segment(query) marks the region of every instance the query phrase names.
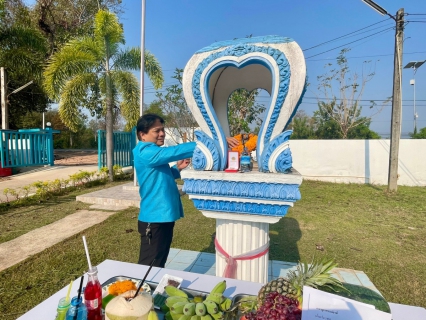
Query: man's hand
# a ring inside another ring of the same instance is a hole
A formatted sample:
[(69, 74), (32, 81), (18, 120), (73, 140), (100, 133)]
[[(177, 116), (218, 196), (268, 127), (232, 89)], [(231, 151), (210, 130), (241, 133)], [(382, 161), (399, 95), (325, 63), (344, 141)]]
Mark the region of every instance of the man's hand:
[(185, 159), (177, 161), (177, 167), (179, 171), (180, 171), (186, 168), (190, 163), (190, 159), (188, 158), (189, 159)]
[(232, 137), (226, 137), (226, 138), (229, 148), (233, 148), (239, 146), (240, 144), (240, 143), (236, 138)]

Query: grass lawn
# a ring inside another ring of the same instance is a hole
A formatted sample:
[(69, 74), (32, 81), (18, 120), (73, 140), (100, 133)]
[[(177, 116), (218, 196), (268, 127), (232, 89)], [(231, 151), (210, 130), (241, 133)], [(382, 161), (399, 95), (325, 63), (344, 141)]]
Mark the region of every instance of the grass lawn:
[[(426, 307), (426, 222), (426, 188), (416, 187), (399, 187), (397, 194), (388, 194), (385, 187), (304, 181), (301, 187), (302, 200), (296, 203), (285, 218), (270, 226), (271, 247), (269, 259), (287, 261), (310, 260), (314, 255), (332, 257), (339, 263), (339, 267), (363, 270), (388, 301), (392, 302)], [(139, 248), (139, 235), (137, 231), (137, 208), (131, 208), (113, 215), (102, 223), (70, 238), (0, 273), (0, 319), (15, 319), (54, 293), (88, 269), (81, 237), (84, 233), (90, 244), (92, 263), (97, 264), (106, 259), (136, 262)], [(194, 208), (191, 201), (185, 196), (183, 200), (186, 218), (177, 222), (172, 247), (197, 251), (214, 252), (212, 236), (215, 230), (215, 220), (206, 218)], [(32, 220), (31, 212), (16, 219), (15, 215), (29, 208), (17, 208), (1, 213), (0, 241), (6, 241), (5, 233), (19, 234), (18, 229), (25, 229), (17, 221), (25, 217)], [(74, 202), (75, 195), (57, 198), (55, 205), (50, 202), (37, 206), (38, 215), (57, 216), (67, 208), (83, 208), (84, 204)], [(321, 252), (315, 248), (321, 244), (325, 249)], [(9, 223), (9, 232), (3, 228)]]

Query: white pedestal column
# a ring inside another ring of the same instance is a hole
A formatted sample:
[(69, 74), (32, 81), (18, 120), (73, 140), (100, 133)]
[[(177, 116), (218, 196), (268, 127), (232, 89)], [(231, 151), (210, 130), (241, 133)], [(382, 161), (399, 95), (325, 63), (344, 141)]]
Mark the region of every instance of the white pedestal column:
[[(210, 218), (216, 218), (216, 238), (222, 248), (231, 256), (236, 256), (250, 252), (263, 246), (269, 242), (269, 224), (277, 222), (280, 217), (265, 217), (242, 214), (226, 214), (218, 212), (202, 211), (203, 215)], [(258, 258), (251, 260), (237, 260), (237, 266), (236, 279), (254, 282), (263, 283), (268, 282), (269, 266), (269, 252)], [(216, 276), (222, 277), (227, 264), (225, 259), (216, 249)]]
[[(221, 246), (229, 255), (234, 256), (240, 255), (254, 250), (268, 243), (269, 239), (269, 223), (237, 221), (222, 219), (216, 219), (216, 238)], [(237, 265), (236, 278), (247, 281), (265, 283), (268, 281), (269, 253), (257, 258), (250, 260), (237, 260)], [(226, 260), (216, 249), (216, 276), (222, 276), (226, 266)]]

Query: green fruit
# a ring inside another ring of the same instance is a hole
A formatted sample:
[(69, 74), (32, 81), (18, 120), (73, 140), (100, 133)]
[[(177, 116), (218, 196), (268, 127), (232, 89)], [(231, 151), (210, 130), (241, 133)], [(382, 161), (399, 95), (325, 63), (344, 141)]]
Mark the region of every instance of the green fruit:
[(223, 319), (224, 317), (224, 313), (221, 311), (218, 312), (218, 313), (211, 315), (215, 320)]
[(188, 303), (184, 306), (183, 310), (183, 314), (188, 316), (192, 316), (195, 315), (195, 308), (196, 304), (194, 303)]
[(165, 319), (168, 320), (173, 320), (172, 315), (171, 317), (170, 311), (165, 314)]
[(219, 309), (217, 304), (213, 301), (209, 300), (205, 300), (204, 303), (207, 309), (207, 312), (210, 314), (214, 314), (218, 313)]
[(183, 315), (178, 319), (181, 320), (190, 320), (191, 318), (192, 317), (187, 315)]
[(196, 308), (195, 309), (196, 315), (200, 316), (204, 316), (206, 314), (207, 310), (205, 305), (203, 305), (205, 304), (201, 302), (196, 304)]
[(211, 291), (211, 293), (218, 293), (223, 294), (223, 293), (226, 289), (226, 281), (224, 280), (216, 284), (214, 288)]
[(226, 298), (221, 304), (220, 306), (222, 310), (222, 311), (226, 311), (226, 310), (230, 309), (230, 308), (232, 304), (232, 300), (228, 298)]
[(183, 291), (173, 286), (166, 286), (165, 289), (166, 292), (170, 297), (175, 296), (183, 297), (188, 298), (188, 295)]
[(207, 314), (203, 316), (202, 315), (201, 320), (213, 320), (212, 316), (208, 314)]
[(179, 320), (179, 319), (182, 315), (181, 313), (177, 313), (173, 311), (170, 311), (170, 314), (173, 320)]
[(183, 310), (184, 306), (188, 303), (186, 302), (177, 302), (171, 307), (171, 311), (172, 311), (179, 314), (183, 314)]
[(212, 301), (218, 304), (219, 305), (221, 304), (222, 300), (222, 294), (220, 293), (211, 293), (207, 296), (206, 301)]
[(165, 302), (165, 305), (166, 303), (167, 307), (172, 308), (173, 305), (178, 302), (184, 302), (188, 303), (188, 299), (183, 297), (177, 296), (171, 296), (173, 297), (168, 297)]
[(190, 320), (199, 320), (202, 318), (199, 316), (195, 315), (191, 317)]

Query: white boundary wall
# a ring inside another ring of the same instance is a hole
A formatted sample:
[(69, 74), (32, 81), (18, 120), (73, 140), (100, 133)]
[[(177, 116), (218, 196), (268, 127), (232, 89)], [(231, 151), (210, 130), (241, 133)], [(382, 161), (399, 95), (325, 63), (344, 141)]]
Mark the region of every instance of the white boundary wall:
[[(294, 168), (302, 174), (304, 179), (348, 183), (366, 183), (382, 185), (387, 185), (388, 181), (389, 153), (390, 140), (290, 140), (290, 147), (292, 154)], [(426, 139), (401, 139), (399, 151), (398, 185), (417, 186), (426, 186)]]

